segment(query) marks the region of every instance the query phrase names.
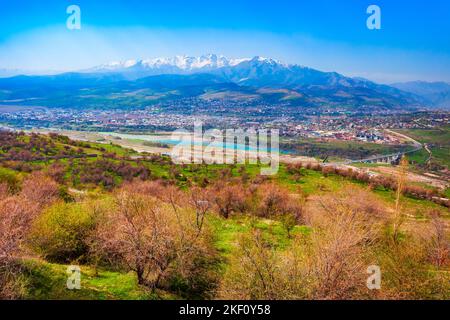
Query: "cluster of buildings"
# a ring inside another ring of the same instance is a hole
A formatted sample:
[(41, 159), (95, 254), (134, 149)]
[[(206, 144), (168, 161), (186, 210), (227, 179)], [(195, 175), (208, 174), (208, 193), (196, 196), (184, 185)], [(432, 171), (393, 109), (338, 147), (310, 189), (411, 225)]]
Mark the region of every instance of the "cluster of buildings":
[(224, 102), (204, 101), (198, 104), (198, 99), (188, 101), (184, 100), (150, 106), (143, 109), (121, 110), (96, 110), (29, 108), (22, 108), (8, 112), (0, 112), (0, 124), (12, 125), (20, 128), (47, 127), (52, 127), (70, 130), (79, 130), (109, 132), (113, 131), (132, 132), (171, 131), (182, 128), (188, 129), (192, 128), (195, 122), (202, 122), (204, 128), (279, 129), (282, 136), (291, 137), (317, 138), (360, 141), (379, 143), (394, 144), (398, 142), (396, 137), (385, 133), (383, 129), (394, 128), (427, 128), (450, 123), (450, 112), (426, 112), (365, 115), (351, 114), (347, 111), (336, 109), (319, 111), (305, 109), (297, 114), (285, 106), (264, 106), (256, 107), (244, 101), (238, 103), (234, 102), (227, 106)]

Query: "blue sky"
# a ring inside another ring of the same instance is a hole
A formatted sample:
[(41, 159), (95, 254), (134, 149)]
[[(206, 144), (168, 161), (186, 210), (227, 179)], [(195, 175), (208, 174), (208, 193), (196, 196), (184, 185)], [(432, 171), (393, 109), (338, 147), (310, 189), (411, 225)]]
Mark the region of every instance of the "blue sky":
[[(12, 1), (0, 0), (0, 69), (12, 69), (29, 70), (37, 72), (77, 70), (112, 61), (184, 54), (193, 55), (216, 53), (234, 57), (268, 56), (290, 63), (296, 63), (327, 71), (335, 71), (351, 76), (359, 76), (386, 83), (411, 80), (450, 81), (450, 1), (444, 0), (290, 0), (256, 1), (250, 0), (228, 1), (131, 0), (123, 1), (62, 0), (32, 1), (18, 0)], [(366, 9), (371, 3), (381, 7), (382, 30), (369, 30), (366, 26)], [(67, 30), (66, 25), (66, 7), (72, 4), (80, 5), (82, 30)]]

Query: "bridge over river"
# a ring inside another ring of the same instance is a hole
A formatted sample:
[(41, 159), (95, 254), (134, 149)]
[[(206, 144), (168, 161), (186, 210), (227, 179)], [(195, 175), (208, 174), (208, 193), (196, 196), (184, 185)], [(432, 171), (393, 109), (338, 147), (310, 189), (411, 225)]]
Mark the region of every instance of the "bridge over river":
[(354, 159), (345, 161), (344, 164), (365, 163), (383, 163), (394, 164), (399, 162), (403, 156), (409, 154), (422, 150), (424, 146), (423, 144), (403, 134), (390, 130), (384, 130), (389, 133), (400, 137), (411, 142), (414, 147), (413, 149), (407, 151), (394, 153), (385, 155), (377, 155), (362, 159)]
[(356, 160), (349, 160), (345, 162), (345, 164), (362, 163), (387, 163), (394, 164), (399, 162), (403, 156), (412, 153), (416, 152), (422, 149), (423, 149), (423, 144), (418, 144), (420, 145), (415, 145), (414, 149), (407, 151), (384, 155), (378, 155), (362, 159)]

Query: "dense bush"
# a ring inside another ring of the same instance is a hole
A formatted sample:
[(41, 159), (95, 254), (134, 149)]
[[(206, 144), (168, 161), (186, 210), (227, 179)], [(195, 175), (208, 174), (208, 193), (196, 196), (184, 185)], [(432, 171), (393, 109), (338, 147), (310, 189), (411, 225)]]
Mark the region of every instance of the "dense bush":
[(76, 168), (71, 172), (75, 175), (79, 175), (79, 182), (83, 184), (91, 184), (100, 185), (108, 189), (112, 189), (120, 184), (121, 180), (130, 181), (136, 178), (143, 180), (149, 179), (151, 173), (149, 169), (142, 165), (133, 166), (133, 165), (123, 161), (118, 162), (108, 159), (101, 159), (93, 162), (84, 161), (80, 162)]
[(68, 263), (77, 260), (86, 260), (89, 248), (87, 240), (91, 233), (95, 227), (97, 218), (91, 204), (69, 203), (60, 202), (46, 209), (41, 216), (39, 216), (33, 225), (29, 239), (32, 248), (47, 260), (64, 263)]
[(246, 198), (248, 194), (244, 187), (241, 185), (226, 183), (218, 183), (211, 188), (210, 196), (211, 200), (215, 205), (217, 211), (221, 216), (225, 218), (229, 218), (231, 214), (236, 213), (244, 213), (247, 208), (247, 198)]
[(23, 253), (23, 243), (28, 233), (33, 220), (39, 212), (39, 208), (36, 204), (31, 203), (23, 196), (18, 195), (0, 199), (0, 299), (4, 299), (17, 298), (21, 293), (20, 283), (21, 271), (20, 259)]
[(13, 192), (17, 191), (20, 187), (20, 180), (17, 173), (12, 170), (5, 168), (0, 167), (0, 184), (6, 184), (8, 188), (11, 192)]
[(289, 232), (294, 226), (303, 222), (304, 222), (304, 203), (305, 199), (302, 194), (294, 194), (288, 189), (273, 183), (266, 183), (259, 186), (255, 189), (253, 203), (254, 203), (253, 212), (256, 216), (273, 219), (281, 221)]

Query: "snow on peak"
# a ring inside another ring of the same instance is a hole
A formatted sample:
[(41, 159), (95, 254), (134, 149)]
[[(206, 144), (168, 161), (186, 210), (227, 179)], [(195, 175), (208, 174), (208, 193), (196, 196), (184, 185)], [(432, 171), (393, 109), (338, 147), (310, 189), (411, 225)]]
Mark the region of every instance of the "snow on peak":
[(260, 63), (264, 63), (274, 65), (281, 65), (286, 66), (286, 65), (279, 61), (271, 58), (267, 58), (259, 56), (255, 56), (251, 61), (252, 61)]
[(279, 61), (274, 59), (257, 56), (253, 58), (247, 58), (231, 59), (221, 55), (211, 54), (208, 54), (197, 57), (182, 55), (167, 58), (162, 57), (138, 60), (129, 60), (118, 62), (112, 62), (108, 64), (99, 66), (89, 70), (90, 71), (103, 72), (121, 72), (126, 71), (141, 72), (153, 74), (174, 73), (188, 73), (205, 72), (226, 67), (234, 67), (244, 62), (248, 62), (254, 64), (263, 64), (272, 67), (280, 66), (285, 67), (289, 67), (289, 65), (284, 64)]
[(138, 66), (151, 69), (160, 69), (166, 67), (175, 67), (185, 71), (192, 71), (200, 69), (214, 69), (231, 66), (234, 66), (243, 62), (251, 60), (247, 58), (235, 59), (230, 59), (222, 55), (208, 54), (197, 57), (193, 57), (185, 55), (180, 55), (169, 58), (155, 58), (139, 60), (130, 60), (119, 62), (112, 62), (108, 64), (99, 66), (93, 69), (100, 70), (116, 70), (130, 68)]
[(180, 56), (176, 56), (172, 58), (158, 58), (145, 60), (145, 65), (149, 67), (161, 66), (163, 65), (168, 66), (172, 66), (177, 67), (183, 70), (189, 71), (199, 69), (212, 69), (236, 65), (243, 61), (243, 59), (229, 59), (221, 55), (210, 54), (197, 57), (192, 57), (184, 55)]

